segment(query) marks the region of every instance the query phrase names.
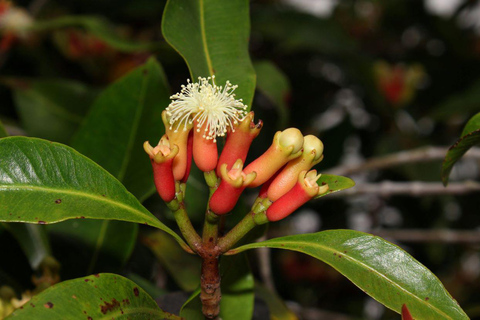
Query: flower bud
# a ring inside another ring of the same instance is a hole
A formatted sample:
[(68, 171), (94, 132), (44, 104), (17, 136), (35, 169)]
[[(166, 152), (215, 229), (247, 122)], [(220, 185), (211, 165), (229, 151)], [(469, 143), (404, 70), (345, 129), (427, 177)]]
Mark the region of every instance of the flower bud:
[(213, 170), (216, 168), (218, 159), (218, 152), (217, 148), (216, 139), (208, 139), (206, 134), (209, 129), (204, 125), (198, 128), (196, 124), (193, 135), (193, 156), (195, 163), (200, 170), (204, 172), (208, 172)]
[(256, 187), (263, 184), (279, 170), (283, 166), (289, 161), (298, 157), (302, 154), (302, 148), (304, 139), (303, 136), (299, 130), (295, 128), (290, 128), (280, 132), (279, 130), (275, 135), (272, 144), (268, 150), (244, 169), (245, 173), (255, 172), (257, 173), (257, 177), (249, 187)]
[(189, 133), (193, 126), (191, 122), (185, 121), (183, 127), (180, 126), (182, 120), (179, 120), (171, 125), (168, 118), (167, 112), (164, 110), (162, 113), (162, 118), (165, 128), (166, 135), (169, 141), (173, 145), (177, 145), (179, 150), (177, 155), (173, 161), (173, 169), (174, 177), (176, 181), (182, 181), (186, 176), (188, 162), (192, 160), (188, 158), (188, 139)]
[(292, 188), (296, 183), (299, 173), (304, 170), (308, 170), (318, 163), (323, 159), (323, 152), (324, 146), (320, 139), (312, 135), (308, 135), (304, 137), (303, 152), (301, 156), (289, 162), (285, 166), (271, 183), (268, 189), (268, 197), (271, 201), (275, 201)]
[(405, 304), (404, 305), (403, 303), (401, 312), (402, 318), (402, 320), (413, 320), (413, 318), (409, 311), (409, 310)]
[(227, 164), (223, 163), (220, 167), (220, 173), (221, 181), (219, 186), (212, 196), (209, 203), (210, 210), (218, 215), (222, 215), (231, 211), (235, 206), (242, 192), (256, 177), (256, 173), (252, 172), (246, 175), (242, 170), (244, 164), (240, 158), (234, 164), (230, 170), (227, 170)]
[(308, 172), (305, 170), (299, 174), (297, 184), (285, 194), (273, 203), (267, 210), (266, 214), (269, 221), (277, 221), (283, 219), (292, 213), (308, 201), (317, 196), (326, 193), (329, 189), (328, 185), (318, 186), (317, 181), (321, 175), (317, 175), (316, 169)]
[(166, 135), (164, 135), (157, 146), (154, 149), (147, 140), (144, 144), (144, 149), (150, 157), (152, 164), (154, 175), (154, 180), (156, 188), (161, 198), (166, 202), (172, 201), (175, 197), (175, 181), (173, 171), (173, 162), (179, 151), (178, 145), (171, 146)]
[(264, 122), (260, 120), (256, 125), (254, 122), (254, 111), (248, 113), (244, 120), (236, 125), (228, 132), (225, 145), (219, 158), (217, 169), (217, 175), (220, 176), (220, 164), (227, 164), (227, 169), (231, 168), (237, 159), (241, 159), (244, 164), (245, 162), (248, 151), (253, 140), (259, 134)]
[(181, 181), (182, 183), (186, 183), (188, 179), (191, 168), (192, 161), (193, 155), (193, 133), (194, 132), (190, 131), (188, 136), (187, 143), (187, 161), (186, 168), (184, 176)]

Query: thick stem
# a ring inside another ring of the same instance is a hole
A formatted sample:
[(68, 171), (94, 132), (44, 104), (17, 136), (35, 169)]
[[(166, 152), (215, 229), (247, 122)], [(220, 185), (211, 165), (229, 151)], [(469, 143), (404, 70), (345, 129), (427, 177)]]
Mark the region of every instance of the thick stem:
[(203, 233), (203, 239), (204, 247), (209, 249), (213, 249), (217, 243), (219, 224), (220, 217), (218, 216), (208, 209), (207, 208), (205, 219)]
[(220, 311), (221, 290), (220, 287), (219, 258), (219, 257), (214, 255), (210, 256), (206, 255), (208, 256), (202, 258), (201, 277), (201, 290), (200, 297), (202, 304), (202, 311), (205, 317), (209, 319), (217, 319)]

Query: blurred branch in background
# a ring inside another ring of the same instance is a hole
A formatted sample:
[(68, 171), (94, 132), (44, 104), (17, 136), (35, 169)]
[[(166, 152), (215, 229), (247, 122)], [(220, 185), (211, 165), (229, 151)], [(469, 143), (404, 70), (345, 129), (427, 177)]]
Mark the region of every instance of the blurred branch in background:
[(413, 181), (414, 182), (402, 182), (384, 181), (377, 183), (359, 183), (354, 187), (341, 193), (334, 194), (329, 197), (347, 197), (355, 195), (373, 194), (377, 196), (386, 197), (397, 195), (405, 195), (419, 197), (429, 195), (461, 195), (476, 192), (480, 192), (480, 183), (469, 181), (462, 183), (451, 183), (445, 188), (442, 183)]
[(406, 242), (413, 242), (417, 243), (422, 242), (458, 243), (465, 244), (476, 244), (480, 243), (480, 231), (449, 230), (431, 230), (409, 229), (405, 229), (401, 230), (373, 230), (369, 233), (379, 236), (388, 240), (392, 240)]
[[(329, 169), (324, 173), (339, 175), (349, 175), (361, 172), (375, 170), (384, 169), (396, 166), (413, 163), (428, 162), (435, 160), (443, 160), (448, 150), (448, 147), (438, 147), (429, 146), (396, 153), (390, 155), (372, 158), (362, 163), (354, 164), (348, 164), (342, 165)], [(480, 148), (471, 148), (464, 156), (465, 160), (467, 158), (480, 159)]]

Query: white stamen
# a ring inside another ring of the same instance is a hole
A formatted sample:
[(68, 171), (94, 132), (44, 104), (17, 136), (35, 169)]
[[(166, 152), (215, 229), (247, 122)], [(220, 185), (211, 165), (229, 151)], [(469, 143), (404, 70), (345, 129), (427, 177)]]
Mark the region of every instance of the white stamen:
[(175, 131), (183, 124), (184, 131), (186, 130), (187, 124), (197, 120), (197, 132), (205, 124), (205, 132), (204, 137), (208, 140), (213, 139), (215, 142), (217, 136), (225, 136), (228, 128), (233, 129), (233, 124), (240, 122), (245, 118), (247, 106), (243, 104), (241, 99), (236, 100), (233, 91), (238, 87), (227, 81), (224, 87), (216, 85), (213, 77), (203, 78), (199, 77), (197, 83), (191, 83), (189, 79), (186, 86), (182, 84), (180, 93), (175, 94), (170, 97), (173, 100), (166, 109), (170, 124), (172, 125), (178, 121)]

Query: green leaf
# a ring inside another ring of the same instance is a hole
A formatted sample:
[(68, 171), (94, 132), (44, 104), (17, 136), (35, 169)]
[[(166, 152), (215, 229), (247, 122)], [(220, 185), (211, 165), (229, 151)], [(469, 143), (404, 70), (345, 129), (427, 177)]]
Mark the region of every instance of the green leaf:
[(143, 207), (133, 195), (129, 193), (121, 183), (94, 162), (67, 146), (35, 138), (19, 137), (0, 138), (0, 221), (7, 222), (23, 222), (43, 224), (63, 221), (68, 219), (81, 218), (119, 220), (147, 224), (162, 230), (172, 235), (182, 246), (186, 245), (178, 235), (153, 216), (148, 210)]
[(178, 250), (178, 248), (172, 239), (162, 232), (152, 232), (142, 237), (142, 243), (148, 247), (180, 288), (185, 291), (193, 291), (200, 285), (200, 271), (201, 263), (200, 259), (196, 256), (189, 254), (182, 250)]
[(339, 176), (328, 174), (322, 174), (320, 178), (317, 181), (318, 185), (323, 185), (328, 184), (329, 188), (328, 192), (319, 196), (315, 198), (319, 198), (327, 195), (333, 193), (346, 189), (350, 188), (355, 186), (355, 182), (351, 179), (347, 177)]
[(21, 308), (5, 319), (46, 319), (50, 320), (87, 319), (139, 319), (156, 319), (160, 320), (167, 319), (181, 319), (181, 318), (161, 310), (156, 303), (142, 288), (126, 278), (113, 274), (104, 273), (62, 282), (48, 289), (34, 297)]
[(235, 92), (237, 98), (241, 98), (246, 105), (251, 107), (255, 86), (255, 73), (249, 56), (248, 45), (250, 28), (249, 9), (249, 2), (245, 0), (193, 0), (175, 1), (169, 0), (165, 8), (162, 23), (162, 32), (167, 41), (185, 60), (190, 70), (191, 76), (195, 82), (198, 77), (206, 77), (215, 75), (215, 83), (223, 86), (227, 80), (238, 87)]
[(480, 128), (467, 134), (461, 137), (454, 145), (450, 147), (446, 155), (442, 165), (441, 177), (444, 185), (447, 186), (449, 178), (449, 176), (454, 164), (469, 150), (472, 146), (480, 144)]
[[(222, 293), (222, 299), (220, 305), (220, 313), (219, 317), (224, 320), (248, 320), (252, 318), (254, 303), (254, 279), (249, 266), (245, 255), (240, 255), (232, 259), (233, 257), (222, 256), (220, 266), (220, 270), (222, 277), (221, 287)], [(201, 311), (200, 289), (197, 289), (182, 307), (180, 315), (186, 319), (191, 320), (203, 320), (204, 317)]]
[(138, 225), (122, 221), (97, 220), (81, 219), (83, 220), (75, 219), (61, 222), (57, 224), (48, 225), (47, 230), (50, 234), (72, 240), (76, 243), (80, 244), (86, 255), (90, 255), (90, 260), (85, 262), (84, 266), (87, 274), (99, 271), (110, 271), (119, 270), (127, 261), (134, 249), (138, 233)]
[[(141, 202), (155, 192), (152, 169), (150, 161), (143, 149), (143, 143), (148, 140), (154, 145), (163, 134), (164, 130), (160, 112), (169, 104), (169, 91), (166, 78), (161, 67), (155, 59), (151, 58), (147, 63), (131, 72), (108, 87), (98, 98), (93, 105), (82, 126), (75, 136), (72, 142), (73, 147), (99, 164), (124, 184)], [(133, 249), (137, 233), (137, 226), (132, 224), (127, 225), (112, 221), (102, 222), (91, 221), (87, 222), (82, 222), (75, 228), (81, 231), (76, 234), (83, 234), (86, 242), (92, 242), (87, 237), (93, 239), (95, 243), (89, 273), (93, 272), (93, 268), (97, 263), (96, 258), (104, 256), (99, 252), (107, 252), (111, 254), (112, 249), (122, 264), (127, 260)], [(116, 237), (119, 233), (123, 236), (123, 240), (119, 242)], [(92, 228), (98, 232), (93, 233)]]
[(0, 122), (0, 138), (7, 137), (8, 135), (1, 121)]
[(79, 126), (92, 103), (97, 93), (81, 83), (64, 79), (42, 80), (14, 79), (10, 78), (3, 81), (13, 90), (14, 99), (17, 110), (21, 119), (22, 125), (28, 135), (64, 143), (68, 142), (73, 134)]
[(161, 113), (170, 102), (168, 85), (165, 76), (161, 67), (155, 59), (151, 58), (147, 63), (131, 72), (108, 87), (98, 98), (94, 103), (82, 126), (72, 140), (72, 145), (76, 150), (90, 158), (108, 171), (126, 186), (141, 202), (155, 192), (151, 164), (148, 156), (143, 149), (143, 143), (148, 140), (153, 144), (156, 144), (164, 132)]
[(286, 128), (289, 116), (289, 107), (287, 103), (291, 91), (289, 81), (284, 73), (270, 61), (261, 61), (254, 64), (254, 65), (257, 76), (257, 89), (265, 95), (276, 107), (279, 116), (279, 120), (277, 126), (279, 128)]
[(399, 313), (403, 304), (407, 304), (412, 314), (415, 319), (470, 319), (450, 295), (436, 276), (402, 249), (376, 236), (352, 230), (330, 230), (313, 234), (297, 235), (278, 238), (242, 246), (234, 250), (235, 254), (250, 249), (264, 247), (284, 249), (301, 252), (323, 261), (333, 267), (345, 276), (366, 293), (387, 307)]
[(465, 126), (463, 131), (461, 135), (462, 137), (474, 131), (479, 130), (480, 130), (480, 113), (478, 113), (472, 117), (467, 123)]
[(127, 52), (152, 51), (158, 50), (161, 44), (153, 43), (132, 41), (119, 36), (114, 28), (109, 21), (101, 17), (91, 16), (63, 16), (58, 18), (45, 21), (37, 21), (31, 28), (32, 31), (49, 31), (64, 28), (80, 27), (99, 38), (112, 47), (120, 51)]
[(1, 223), (2, 227), (9, 231), (17, 241), (25, 254), (32, 269), (36, 270), (45, 258), (52, 255), (49, 241), (45, 229), (38, 225), (18, 223)]
[(267, 288), (263, 285), (255, 282), (255, 295), (266, 302), (268, 306), (270, 314), (272, 320), (298, 320), (298, 317), (290, 310), (288, 308), (283, 301), (278, 295)]
[[(0, 223), (2, 227), (12, 234), (19, 244), (28, 260), (32, 269), (36, 270), (45, 258), (52, 255), (49, 240), (45, 229), (38, 225), (19, 223), (12, 224), (4, 223)], [(9, 136), (4, 129), (2, 124), (0, 121), (0, 138)]]
[(139, 275), (134, 273), (131, 273), (127, 275), (129, 279), (136, 283), (146, 291), (151, 297), (155, 299), (163, 295), (165, 295), (169, 292), (167, 290), (156, 286), (156, 285)]

